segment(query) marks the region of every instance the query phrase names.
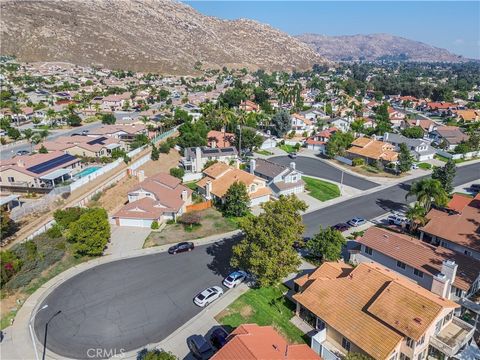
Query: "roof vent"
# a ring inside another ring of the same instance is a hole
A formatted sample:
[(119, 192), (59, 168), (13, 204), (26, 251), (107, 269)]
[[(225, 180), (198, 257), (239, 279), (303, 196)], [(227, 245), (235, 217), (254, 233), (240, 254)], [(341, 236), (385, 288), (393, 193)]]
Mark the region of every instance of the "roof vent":
[(422, 319), (418, 317), (415, 317), (414, 320), (416, 323), (421, 324), (422, 323)]

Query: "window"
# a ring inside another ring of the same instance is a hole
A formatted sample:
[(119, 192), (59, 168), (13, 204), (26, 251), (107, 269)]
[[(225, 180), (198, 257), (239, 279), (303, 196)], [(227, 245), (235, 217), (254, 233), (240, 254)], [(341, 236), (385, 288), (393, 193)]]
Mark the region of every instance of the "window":
[(400, 261), (397, 261), (397, 265), (396, 263), (397, 267), (398, 267), (402, 269), (405, 269), (406, 268), (406, 264)]
[(425, 350), (423, 350), (418, 356), (417, 360), (421, 360), (423, 359), (425, 354)]
[(413, 339), (412, 339), (408, 337), (407, 338), (406, 344), (409, 348), (413, 348), (414, 344), (414, 343)]
[(417, 269), (414, 269), (414, 275), (420, 278), (423, 278), (424, 275), (423, 272)]
[(461, 289), (457, 288), (454, 287), (455, 291), (455, 296), (461, 298), (463, 295), (463, 291)]
[(400, 353), (400, 360), (410, 360), (410, 358), (404, 354), (402, 353)]
[(317, 318), (316, 326), (317, 330), (321, 331), (325, 329), (326, 325), (321, 319)]
[(425, 340), (425, 335), (424, 335), (417, 341), (416, 345), (418, 346), (423, 344)]
[(345, 350), (350, 351), (351, 343), (346, 338), (342, 338), (342, 346)]
[(397, 355), (395, 351), (389, 359), (390, 360), (395, 360), (397, 357)]
[(442, 319), (438, 321), (435, 326), (435, 334), (438, 334), (441, 330), (443, 321)]
[(464, 250), (464, 254), (468, 256), (472, 256), (472, 252), (468, 250)]
[(367, 246), (365, 246), (365, 253), (369, 255), (372, 255), (373, 253), (373, 249)]
[(12, 183), (16, 181), (15, 180), (14, 177), (8, 177), (8, 182)]

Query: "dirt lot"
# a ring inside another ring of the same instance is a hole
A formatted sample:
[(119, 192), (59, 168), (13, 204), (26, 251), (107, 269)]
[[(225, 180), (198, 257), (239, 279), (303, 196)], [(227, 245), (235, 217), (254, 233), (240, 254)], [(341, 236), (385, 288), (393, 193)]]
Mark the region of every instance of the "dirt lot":
[(185, 231), (183, 225), (178, 223), (167, 225), (163, 230), (152, 232), (146, 240), (143, 248), (191, 240), (206, 237), (212, 235), (228, 232), (237, 229), (237, 224), (232, 220), (224, 218), (220, 212), (213, 208), (208, 209), (196, 212), (201, 216), (201, 226), (195, 228), (191, 231)]
[[(138, 177), (130, 176), (124, 178), (114, 186), (104, 191), (97, 201), (92, 201), (90, 205), (93, 206), (99, 206), (105, 208), (109, 214), (111, 214), (119, 210), (127, 201), (127, 195), (129, 190), (139, 182), (137, 178)], [(169, 154), (160, 154), (160, 157), (158, 161), (149, 161), (140, 167), (139, 170), (143, 170), (145, 174), (145, 177), (151, 176), (160, 172), (169, 172), (170, 168), (177, 166), (180, 159), (180, 154), (175, 150), (171, 150)]]

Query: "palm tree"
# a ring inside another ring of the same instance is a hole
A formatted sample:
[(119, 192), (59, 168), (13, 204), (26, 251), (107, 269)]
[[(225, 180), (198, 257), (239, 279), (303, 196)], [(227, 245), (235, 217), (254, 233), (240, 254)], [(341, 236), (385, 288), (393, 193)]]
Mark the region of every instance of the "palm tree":
[(417, 202), (412, 206), (410, 206), (406, 213), (406, 216), (408, 220), (410, 220), (411, 225), (410, 228), (412, 232), (415, 232), (418, 228), (420, 226), (424, 226), (427, 222), (426, 214), (427, 214), (426, 210), (425, 209), (422, 205)]
[(23, 135), (26, 140), (30, 142), (31, 146), (31, 152), (33, 145), (31, 141), (30, 141), (32, 137), (34, 134), (33, 130), (29, 128), (28, 128), (23, 131)]
[(406, 196), (406, 199), (411, 196), (415, 196), (418, 202), (425, 210), (427, 212), (429, 211), (433, 203), (439, 206), (444, 206), (448, 201), (448, 195), (447, 193), (439, 181), (435, 179), (428, 178), (417, 181), (412, 184), (410, 189)]

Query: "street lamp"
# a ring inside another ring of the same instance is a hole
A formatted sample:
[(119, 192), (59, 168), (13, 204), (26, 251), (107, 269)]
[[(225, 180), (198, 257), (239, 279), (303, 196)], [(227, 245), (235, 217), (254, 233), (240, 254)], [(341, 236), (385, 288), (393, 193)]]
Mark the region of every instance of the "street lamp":
[(46, 322), (45, 327), (44, 342), (43, 344), (44, 348), (43, 353), (42, 360), (45, 360), (46, 352), (46, 346), (47, 338), (48, 326), (51, 321), (58, 315), (63, 311), (60, 310), (58, 311), (50, 317), (48, 321)]
[(343, 186), (344, 174), (344, 170), (342, 170), (341, 175), (341, 184), (340, 182), (341, 188), (340, 186), (341, 195), (343, 195)]
[(47, 308), (48, 308), (48, 304), (46, 304), (37, 311), (34, 314), (31, 318), (29, 322), (29, 326), (30, 334), (32, 342), (34, 348), (35, 358), (37, 360), (39, 360), (34, 334), (32, 324), (34, 320), (36, 315), (41, 311)]
[(242, 150), (241, 145), (241, 125), (237, 125), (237, 129), (239, 130), (239, 156), (241, 160), (241, 148)]

